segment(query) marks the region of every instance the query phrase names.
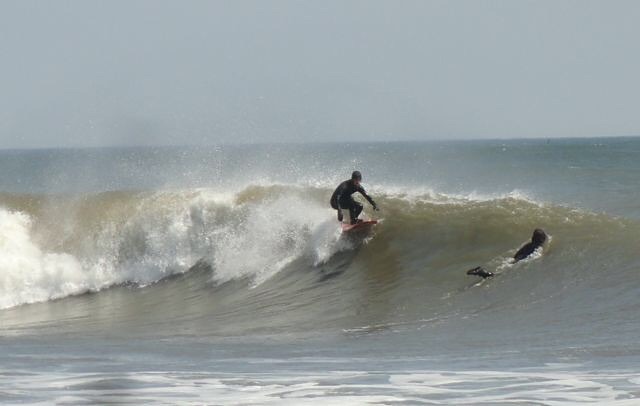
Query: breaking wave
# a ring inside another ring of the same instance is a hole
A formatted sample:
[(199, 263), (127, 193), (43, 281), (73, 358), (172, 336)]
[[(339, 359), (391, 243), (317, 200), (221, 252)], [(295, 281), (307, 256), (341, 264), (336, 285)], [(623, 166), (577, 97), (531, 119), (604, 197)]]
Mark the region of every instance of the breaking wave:
[[(221, 194), (209, 189), (169, 190), (158, 192), (110, 192), (78, 196), (0, 195), (0, 309), (106, 290), (111, 287), (126, 287), (128, 298), (155, 287), (154, 311), (162, 314), (162, 306), (183, 309), (194, 321), (213, 314), (236, 334), (247, 326), (231, 329), (231, 324), (258, 318), (272, 330), (335, 324), (349, 331), (367, 331), (382, 326), (399, 328), (442, 316), (447, 308), (468, 316), (480, 307), (496, 311), (548, 299), (579, 285), (572, 293), (577, 301), (590, 299), (605, 273), (608, 290), (595, 293), (613, 298), (601, 306), (615, 306), (615, 299), (631, 294), (627, 276), (636, 270), (635, 244), (640, 227), (635, 221), (535, 202), (517, 193), (500, 196), (449, 196), (435, 193), (413, 194), (376, 190), (376, 199), (382, 208), (381, 222), (370, 234), (347, 239), (342, 235), (327, 201), (330, 189), (281, 185), (251, 186), (238, 192)], [(536, 227), (543, 227), (553, 240), (536, 258), (514, 265), (509, 259)], [(466, 268), (483, 265), (499, 275), (475, 289), (477, 281), (465, 275)], [(502, 293), (489, 300), (479, 292), (498, 288)], [(196, 303), (184, 307), (185, 299)], [(135, 306), (148, 306), (144, 301)]]

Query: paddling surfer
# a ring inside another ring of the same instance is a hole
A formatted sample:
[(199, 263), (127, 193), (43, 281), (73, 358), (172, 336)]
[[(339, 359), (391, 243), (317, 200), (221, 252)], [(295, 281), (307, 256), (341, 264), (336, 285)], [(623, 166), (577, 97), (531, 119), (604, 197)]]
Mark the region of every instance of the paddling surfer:
[[(547, 234), (541, 229), (538, 228), (534, 230), (531, 241), (520, 248), (513, 257), (514, 261), (512, 262), (516, 263), (529, 257), (537, 250), (544, 245), (548, 238)], [(479, 266), (467, 271), (467, 275), (472, 275), (484, 278), (494, 277), (494, 273), (486, 270)]]

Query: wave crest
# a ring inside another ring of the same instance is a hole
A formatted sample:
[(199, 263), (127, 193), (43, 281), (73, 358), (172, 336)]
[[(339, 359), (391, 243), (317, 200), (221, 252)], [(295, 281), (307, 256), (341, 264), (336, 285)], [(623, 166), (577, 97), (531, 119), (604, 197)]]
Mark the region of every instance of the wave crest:
[[(358, 245), (341, 237), (334, 213), (328, 206), (329, 189), (280, 185), (251, 186), (231, 196), (205, 189), (153, 192), (114, 192), (72, 197), (30, 196), (0, 196), (0, 269), (0, 308), (54, 299), (127, 283), (143, 286), (162, 280), (168, 276), (186, 272), (204, 261), (213, 269), (212, 282), (218, 284), (241, 279), (259, 285), (285, 269), (341, 266), (330, 263), (336, 253), (353, 249)], [(446, 269), (462, 269), (477, 262), (499, 263), (528, 238), (533, 228), (544, 227), (552, 234), (584, 243), (582, 252), (600, 243), (604, 247), (624, 240), (637, 231), (637, 225), (623, 220), (573, 209), (539, 204), (516, 193), (498, 197), (450, 196), (431, 192), (419, 195), (377, 190), (376, 196), (385, 221), (377, 228), (374, 241), (387, 251), (371, 248), (367, 253), (371, 264), (401, 264), (407, 257)]]

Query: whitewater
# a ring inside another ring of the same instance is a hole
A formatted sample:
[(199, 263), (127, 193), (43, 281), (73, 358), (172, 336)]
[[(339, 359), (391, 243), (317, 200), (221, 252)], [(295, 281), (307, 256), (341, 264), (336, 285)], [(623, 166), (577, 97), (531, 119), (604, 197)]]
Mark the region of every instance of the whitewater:
[[(5, 404), (143, 404), (575, 404), (637, 404), (640, 380), (637, 312), (640, 307), (638, 242), (640, 234), (638, 138), (537, 141), (471, 141), (415, 143), (241, 145), (237, 146), (0, 151), (0, 307), (0, 401)], [(363, 171), (365, 187), (382, 209), (378, 214), (367, 207), (364, 215), (381, 220), (368, 235), (343, 236), (328, 201), (334, 187), (355, 169)], [(510, 258), (541, 227), (552, 237), (543, 250), (515, 265)], [(484, 281), (466, 275), (466, 270), (481, 265), (497, 275)]]

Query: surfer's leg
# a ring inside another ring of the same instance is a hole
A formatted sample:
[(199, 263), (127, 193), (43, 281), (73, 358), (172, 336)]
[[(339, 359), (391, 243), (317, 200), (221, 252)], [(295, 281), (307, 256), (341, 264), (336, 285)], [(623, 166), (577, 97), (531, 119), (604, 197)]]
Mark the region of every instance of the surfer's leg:
[(356, 208), (356, 218), (360, 215), (363, 210), (363, 205), (360, 205), (362, 204), (356, 202), (355, 204)]
[(350, 224), (355, 224), (357, 219), (357, 217), (354, 204), (349, 207), (350, 220)]
[(483, 268), (479, 266), (477, 267), (472, 269), (468, 271), (467, 270), (467, 275), (473, 275), (485, 278), (493, 277), (494, 273), (487, 271)]
[(357, 202), (352, 199), (349, 206), (350, 219), (350, 223), (352, 224), (356, 224), (357, 223), (359, 214), (363, 211), (363, 206)]

